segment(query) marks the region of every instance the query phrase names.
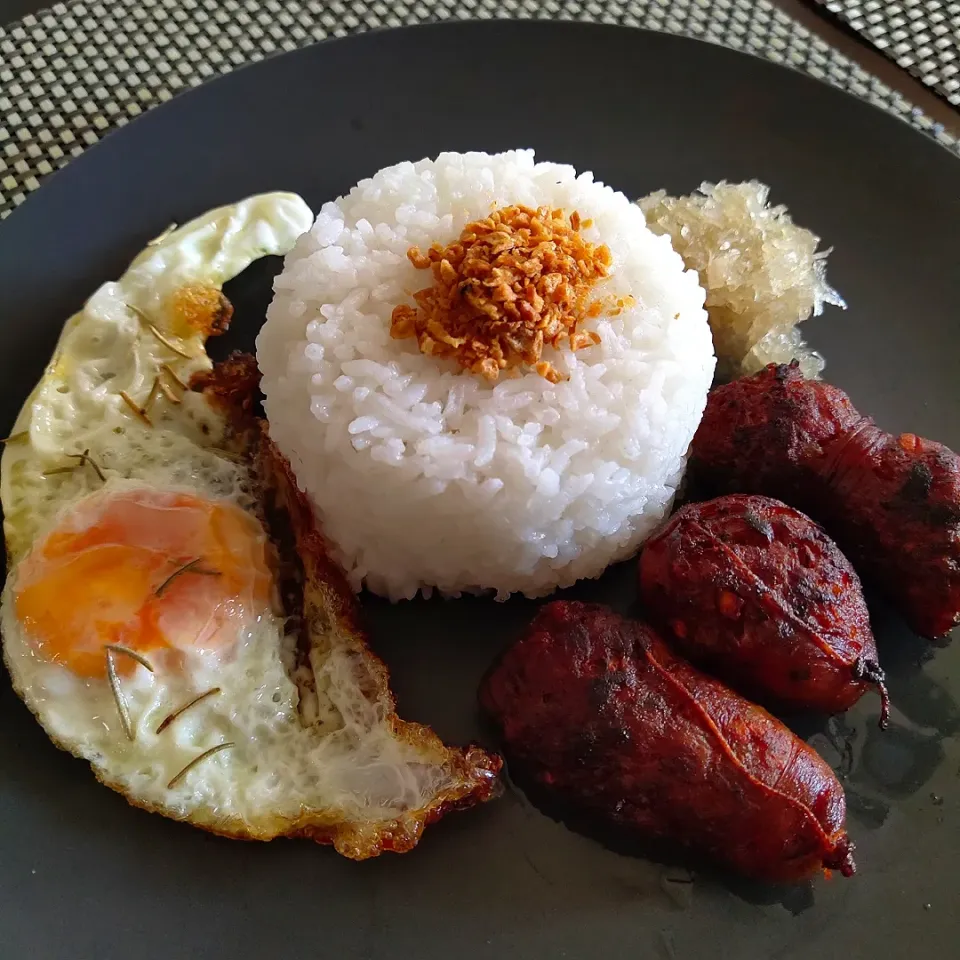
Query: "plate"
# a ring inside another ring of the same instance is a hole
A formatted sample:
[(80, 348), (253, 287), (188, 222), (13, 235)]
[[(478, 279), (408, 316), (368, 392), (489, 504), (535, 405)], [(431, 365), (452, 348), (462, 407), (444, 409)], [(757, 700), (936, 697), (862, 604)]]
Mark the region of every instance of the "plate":
[[(960, 449), (958, 241), (960, 166), (945, 150), (874, 108), (792, 71), (700, 42), (627, 29), (557, 23), (449, 24), (368, 34), (291, 53), (230, 75), (159, 108), (81, 156), (53, 178), (0, 228), (0, 289), (3, 295), (0, 419), (8, 425), (46, 362), (64, 319), (165, 225), (259, 190), (298, 190), (315, 208), (388, 163), (454, 150), (535, 146), (540, 157), (573, 163), (634, 196), (659, 187), (686, 193), (705, 179), (760, 179), (834, 250), (829, 273), (852, 307), (808, 323), (808, 335), (828, 359), (827, 375), (887, 429), (916, 431)], [(682, 884), (663, 867), (605, 849), (541, 815), (518, 793), (432, 827), (415, 853), (356, 864), (306, 842), (237, 844), (138, 811), (95, 783), (85, 764), (55, 750), (4, 681), (0, 695), (0, 919), (6, 955), (43, 958), (110, 957), (349, 958), (667, 958), (888, 958), (951, 955), (960, 934), (955, 881), (960, 852), (960, 648), (932, 649), (911, 635), (873, 598), (875, 624), (895, 707), (892, 729), (881, 736), (871, 696), (845, 717), (798, 726), (845, 778), (860, 874), (788, 889), (751, 886), (713, 875)], [(375, 645), (391, 667), (402, 712), (457, 742), (482, 736), (473, 702), (478, 679), (493, 656), (530, 616), (533, 603), (478, 600), (389, 604), (364, 600)], [(251, 346), (279, 263), (260, 264), (228, 289), (237, 307), (232, 346)], [(630, 609), (635, 592), (629, 563), (570, 593)]]

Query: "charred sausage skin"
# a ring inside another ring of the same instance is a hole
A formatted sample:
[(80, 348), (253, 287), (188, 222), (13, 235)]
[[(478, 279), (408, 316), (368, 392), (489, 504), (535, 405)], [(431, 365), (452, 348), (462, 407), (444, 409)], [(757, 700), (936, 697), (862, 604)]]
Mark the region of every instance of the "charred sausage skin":
[(942, 637), (960, 622), (960, 457), (944, 445), (909, 434), (890, 435), (859, 414), (843, 391), (822, 382), (805, 380), (795, 365), (771, 365), (759, 373), (719, 387), (710, 394), (703, 419), (693, 441), (689, 463), (690, 477), (699, 494), (735, 492), (767, 494), (795, 506), (823, 524), (863, 577), (880, 584), (917, 634), (934, 639)]
[(479, 696), (481, 707), (501, 733), (509, 761), (540, 788), (550, 790), (568, 805), (602, 819), (627, 836), (672, 843), (712, 859), (750, 877), (777, 882), (801, 880), (826, 867), (850, 876), (854, 873), (853, 846), (845, 831), (845, 798), (838, 780), (820, 756), (768, 713), (675, 656), (648, 625), (625, 620), (602, 606), (559, 601), (544, 606), (523, 637), (506, 651), (483, 680)]
[(882, 696), (881, 726), (885, 726), (888, 712), (886, 690), (860, 582), (851, 564), (815, 522), (779, 501), (756, 495), (732, 495), (683, 507), (644, 547), (639, 564), (640, 592), (647, 614), (691, 661), (767, 707), (836, 712), (849, 708), (875, 683)]

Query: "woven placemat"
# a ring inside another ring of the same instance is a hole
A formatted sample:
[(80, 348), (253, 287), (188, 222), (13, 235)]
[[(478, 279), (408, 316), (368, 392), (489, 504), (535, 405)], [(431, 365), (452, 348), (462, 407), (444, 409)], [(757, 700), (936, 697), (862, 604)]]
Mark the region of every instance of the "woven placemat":
[(117, 127), (184, 90), (241, 65), (321, 40), (377, 27), (415, 24), (434, 20), (509, 17), (598, 21), (690, 35), (789, 65), (871, 101), (939, 139), (947, 147), (960, 153), (957, 141), (904, 98), (764, 0), (400, 0), (132, 0), (59, 4), (0, 31), (0, 217), (6, 217), (45, 177)]
[(960, 2), (944, 2), (940, 0), (818, 0), (824, 8), (868, 40), (898, 64), (955, 106), (960, 106)]

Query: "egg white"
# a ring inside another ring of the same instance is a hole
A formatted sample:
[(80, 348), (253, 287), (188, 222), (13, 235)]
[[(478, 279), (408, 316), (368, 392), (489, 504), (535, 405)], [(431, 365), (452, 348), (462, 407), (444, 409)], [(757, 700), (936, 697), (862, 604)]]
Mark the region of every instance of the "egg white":
[[(219, 286), (258, 256), (285, 253), (312, 221), (312, 213), (298, 196), (272, 193), (208, 213), (147, 248), (119, 281), (103, 284), (65, 328), (49, 365), (14, 425), (3, 455), (0, 479), (9, 570), (0, 605), (5, 660), (15, 688), (57, 745), (89, 761), (98, 777), (138, 805), (227, 834), (261, 838), (353, 820), (354, 826), (335, 841), (346, 854), (368, 848), (363, 825), (413, 817), (406, 828), (414, 841), (423, 823), (413, 815), (446, 791), (462, 788), (439, 742), (426, 737), (419, 747), (397, 736), (389, 698), (371, 699), (369, 690), (386, 683), (348, 642), (331, 642), (325, 656), (313, 658), (316, 693), (307, 717), (290, 673), (296, 640), (273, 604), (247, 613), (233, 645), (217, 651), (187, 653), (178, 665), (163, 653), (147, 654), (154, 672), (138, 665), (119, 682), (135, 734), (126, 737), (115, 697), (105, 677), (81, 677), (46, 658), (17, 615), (15, 599), (21, 560), (84, 498), (139, 488), (185, 492), (256, 512), (256, 494), (249, 465), (228, 451), (225, 418), (200, 394), (177, 390), (181, 404), (156, 395), (146, 424), (123, 400), (120, 390), (141, 404), (166, 363), (181, 382), (210, 367), (201, 335), (183, 340), (164, 326), (163, 305), (172, 291), (189, 282)], [(163, 719), (211, 688), (219, 688), (159, 731)], [(205, 752), (226, 742), (230, 747), (181, 772)], [(148, 330), (146, 316), (168, 343)], [(88, 450), (91, 463), (78, 456)]]
[[(51, 476), (47, 473), (70, 463), (70, 457), (87, 449), (108, 474), (192, 485), (195, 477), (232, 492), (243, 472), (229, 469), (219, 451), (226, 422), (197, 394), (185, 394), (179, 407), (160, 397), (150, 409), (153, 429), (136, 419), (120, 392), (143, 404), (165, 363), (184, 384), (196, 373), (211, 369), (201, 333), (181, 340), (165, 327), (164, 305), (179, 288), (196, 283), (218, 288), (261, 256), (285, 254), (313, 219), (309, 207), (296, 195), (277, 193), (257, 196), (204, 214), (142, 251), (119, 281), (105, 282), (65, 325), (47, 368), (14, 424), (0, 464), (0, 490), (9, 563), (15, 563), (66, 504), (102, 486), (94, 471), (86, 468)], [(162, 343), (144, 324), (147, 317), (179, 352)]]

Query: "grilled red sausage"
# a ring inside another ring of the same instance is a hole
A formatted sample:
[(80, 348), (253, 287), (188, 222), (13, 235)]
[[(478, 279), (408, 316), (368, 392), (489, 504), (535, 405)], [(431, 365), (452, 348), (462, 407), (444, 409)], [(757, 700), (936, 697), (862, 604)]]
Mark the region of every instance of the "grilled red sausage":
[(873, 683), (882, 697), (881, 727), (887, 726), (888, 698), (860, 582), (852, 566), (821, 528), (804, 515), (778, 501), (755, 495), (732, 495), (682, 508), (644, 547), (639, 564), (640, 591), (648, 615), (692, 661), (747, 696), (768, 706), (838, 713), (853, 705)]
[(625, 620), (602, 606), (559, 601), (544, 606), (524, 636), (504, 653), (481, 683), (480, 705), (500, 731), (512, 767), (578, 810), (600, 818), (629, 837), (672, 843), (710, 858), (751, 877), (777, 882), (804, 879), (822, 868), (839, 869), (846, 877), (854, 874), (853, 845), (845, 831), (845, 798), (838, 780), (819, 755), (772, 716), (674, 655), (649, 626)]
[(943, 445), (908, 434), (890, 435), (859, 414), (843, 392), (822, 382), (805, 380), (795, 365), (770, 366), (760, 373), (717, 388), (710, 394), (703, 419), (692, 443), (689, 476), (699, 493), (741, 492), (766, 494), (792, 504), (823, 524), (860, 573), (883, 587), (915, 632), (930, 638), (942, 637), (960, 622), (960, 457)]

